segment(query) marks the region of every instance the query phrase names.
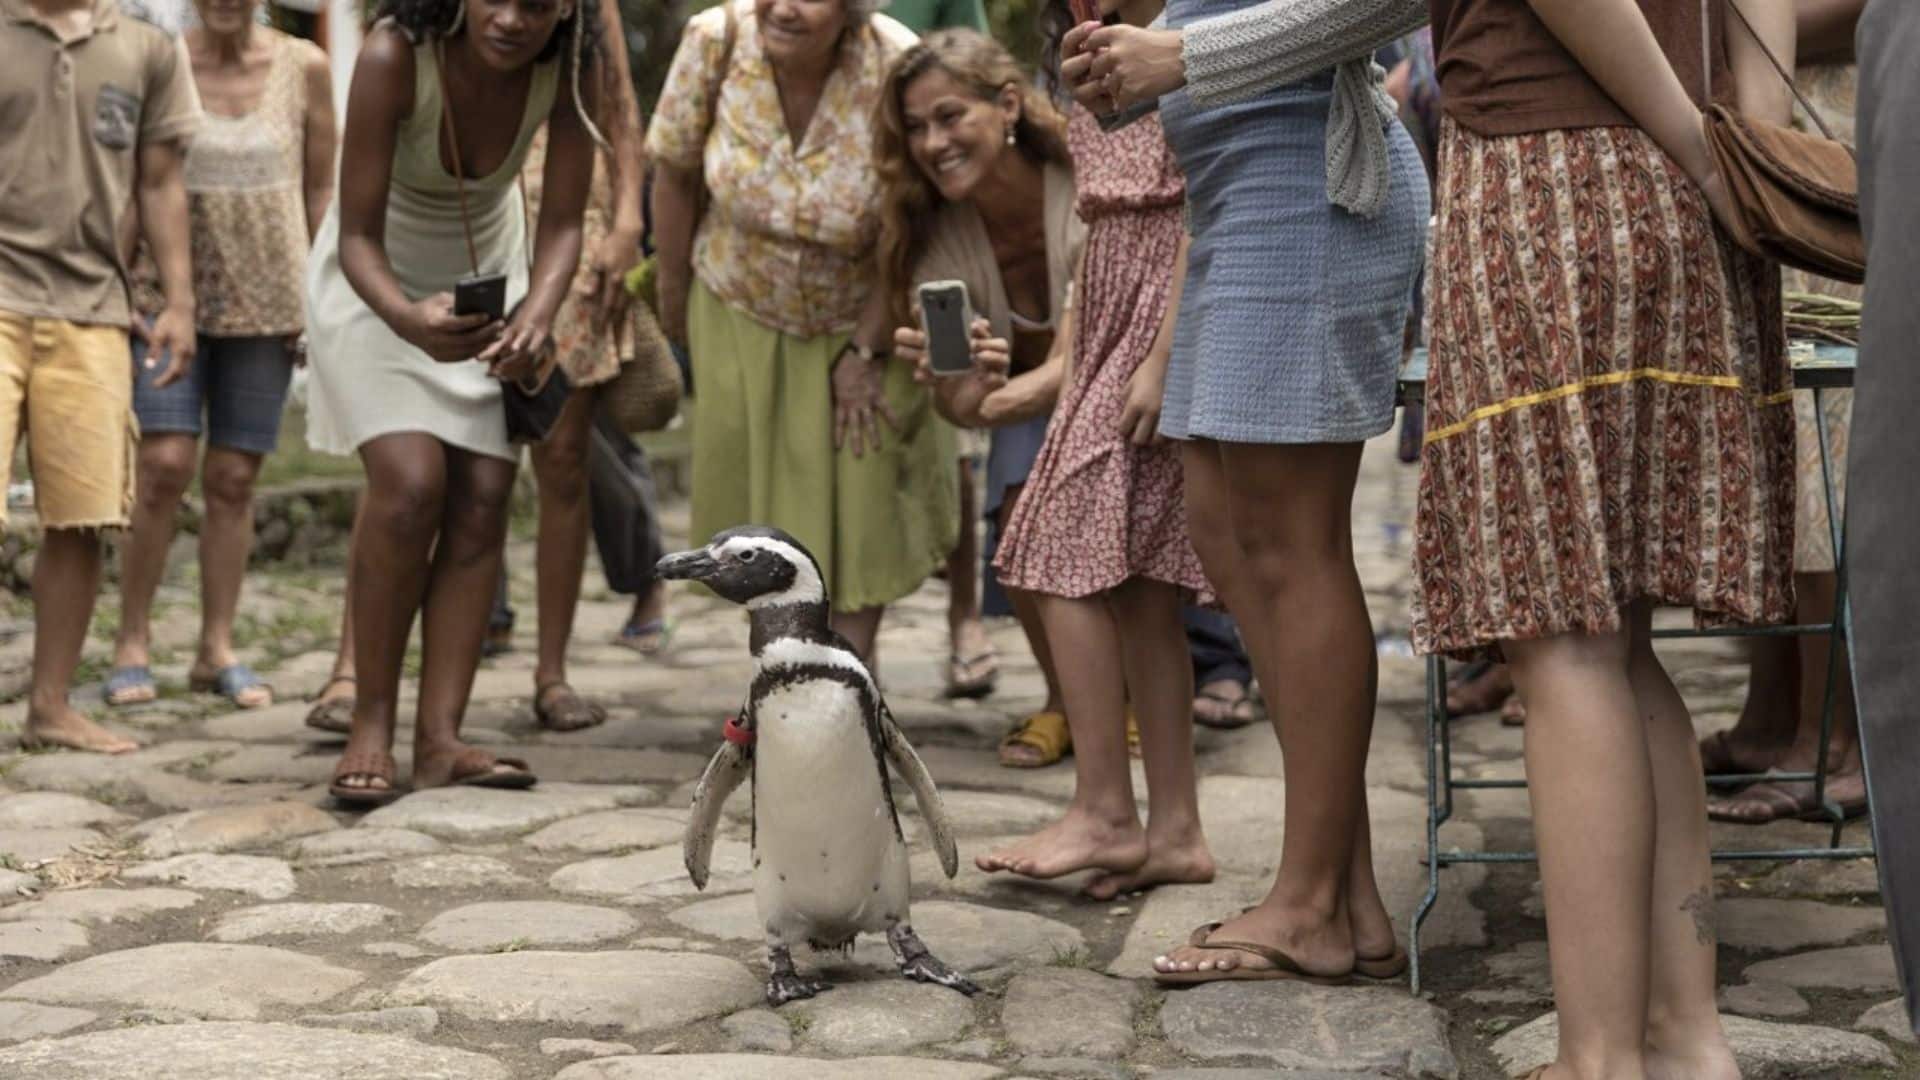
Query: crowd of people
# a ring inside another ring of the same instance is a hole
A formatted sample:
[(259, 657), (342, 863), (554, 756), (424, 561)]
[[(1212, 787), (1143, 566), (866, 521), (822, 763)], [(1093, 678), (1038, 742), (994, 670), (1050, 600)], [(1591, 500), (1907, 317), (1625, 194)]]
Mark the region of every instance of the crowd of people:
[[(0, 350), (6, 446), (27, 426), (42, 526), (30, 742), (112, 753), (133, 748), (67, 704), (100, 575), (100, 529), (127, 528), (109, 705), (153, 700), (146, 625), (184, 491), (200, 478), (203, 630), (189, 682), (249, 709), (274, 699), (232, 647), (258, 477), (297, 365), (308, 364), (309, 441), (365, 465), (338, 659), (308, 723), (348, 737), (329, 790), (349, 808), (440, 785), (533, 786), (529, 766), (459, 738), (478, 663), (511, 623), (501, 555), (520, 446), (508, 424), (555, 377), (569, 393), (530, 441), (539, 491), (534, 716), (558, 733), (602, 723), (605, 711), (567, 685), (566, 660), (590, 532), (619, 547), (588, 492), (605, 388), (631, 358), (634, 320), (663, 332), (688, 364), (693, 540), (748, 521), (783, 528), (811, 549), (834, 599), (833, 626), (874, 668), (885, 609), (941, 574), (950, 585), (948, 693), (990, 694), (998, 667), (981, 616), (1015, 615), (1046, 678), (1047, 700), (999, 748), (1010, 768), (1074, 760), (1075, 796), (1058, 822), (976, 860), (981, 869), (1044, 879), (1088, 871), (1091, 897), (1211, 880), (1191, 728), (1271, 721), (1288, 768), (1278, 867), (1268, 895), (1153, 961), (1159, 981), (1396, 979), (1407, 966), (1374, 877), (1365, 771), (1376, 702), (1375, 638), (1354, 558), (1350, 513), (1364, 443), (1393, 426), (1397, 377), (1415, 336), (1429, 344), (1425, 414), (1406, 429), (1419, 459), (1412, 630), (1418, 650), (1483, 661), (1450, 690), (1454, 712), (1519, 705), (1561, 1026), (1552, 1078), (1737, 1076), (1718, 1012), (1703, 775), (1805, 768), (1817, 754), (1825, 652), (1762, 645), (1741, 725), (1702, 742), (1649, 636), (1658, 605), (1755, 626), (1831, 618), (1837, 581), (1807, 409), (1791, 391), (1778, 268), (1739, 246), (1726, 226), (1736, 212), (1701, 119), (1714, 101), (1762, 123), (1790, 123), (1789, 89), (1773, 61), (1847, 61), (1860, 4), (1834, 0), (1097, 0), (1096, 10), (1047, 0), (1037, 74), (988, 36), (976, 1), (726, 0), (688, 20), (654, 115), (643, 125), (615, 8), (604, 0), (383, 0), (359, 55), (338, 140), (324, 56), (258, 23), (259, 0), (202, 0), (179, 39), (122, 16), (115, 0), (3, 0), (11, 36), (70, 81), (71, 105), (15, 107), (41, 92), (0, 71), (0, 114), (29, 118), (0, 137)], [(955, 282), (971, 301), (967, 371), (937, 372), (917, 302), (921, 285)], [(614, 586), (636, 598), (621, 641), (656, 656), (670, 636), (660, 581), (628, 565)], [(1765, 781), (1714, 801), (1715, 817), (1758, 822), (1823, 810), (1794, 784)], [(403, 660), (416, 619), (423, 645), (410, 780), (393, 758)], [(1839, 725), (1834, 796), (1848, 813), (1865, 810), (1852, 721)], [(455, 296), (485, 274), (504, 290), (497, 311), (464, 309)], [(655, 302), (635, 315), (624, 278), (646, 250)], [(1128, 755), (1144, 761), (1148, 814), (1137, 813)], [(1851, 88), (1825, 99), (1851, 123)]]

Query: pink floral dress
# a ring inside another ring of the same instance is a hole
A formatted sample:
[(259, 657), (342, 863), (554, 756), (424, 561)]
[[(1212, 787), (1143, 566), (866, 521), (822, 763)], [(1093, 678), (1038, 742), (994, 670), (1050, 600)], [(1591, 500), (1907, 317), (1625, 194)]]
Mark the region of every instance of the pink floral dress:
[(1187, 531), (1181, 467), (1174, 444), (1137, 448), (1120, 435), (1118, 426), (1132, 376), (1149, 352), (1166, 311), (1183, 223), (1184, 181), (1154, 115), (1111, 133), (1102, 131), (1090, 113), (1075, 106), (1067, 128), (1078, 188), (1077, 210), (1088, 226), (1084, 263), (1073, 304), (1072, 383), (1063, 393), (994, 563), (1007, 585), (1044, 594), (1074, 598), (1096, 595), (1138, 576), (1166, 582), (1206, 599), (1210, 591)]

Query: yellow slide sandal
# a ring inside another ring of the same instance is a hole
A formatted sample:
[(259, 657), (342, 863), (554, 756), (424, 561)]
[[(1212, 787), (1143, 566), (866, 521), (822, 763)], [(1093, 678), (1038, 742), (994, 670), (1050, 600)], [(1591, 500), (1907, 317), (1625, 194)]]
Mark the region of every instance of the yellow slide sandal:
[(1042, 711), (1029, 716), (1003, 739), (999, 748), (1000, 764), (1012, 768), (1041, 768), (1055, 764), (1071, 752), (1071, 735), (1066, 716), (1060, 712)]

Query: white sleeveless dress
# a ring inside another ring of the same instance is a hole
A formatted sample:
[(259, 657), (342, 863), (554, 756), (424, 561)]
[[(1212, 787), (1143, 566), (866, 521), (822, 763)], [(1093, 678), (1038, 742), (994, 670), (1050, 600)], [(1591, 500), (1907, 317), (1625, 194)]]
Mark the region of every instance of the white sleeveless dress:
[[(310, 353), (308, 441), (315, 450), (346, 455), (380, 435), (421, 432), (468, 451), (516, 461), (517, 453), (507, 438), (499, 383), (477, 362), (442, 364), (399, 337), (356, 293), (340, 267), (337, 199), (314, 241), (306, 273)], [(456, 281), (471, 272), (456, 180), (441, 161), (442, 99), (431, 40), (415, 45), (414, 110), (402, 121), (395, 148), (385, 230), (386, 252), (405, 294), (414, 299), (452, 290)], [(508, 309), (526, 294), (529, 280), (526, 219), (516, 181), (535, 131), (548, 116), (556, 93), (558, 62), (536, 65), (513, 151), (489, 176), (465, 182), (481, 271), (506, 273)]]

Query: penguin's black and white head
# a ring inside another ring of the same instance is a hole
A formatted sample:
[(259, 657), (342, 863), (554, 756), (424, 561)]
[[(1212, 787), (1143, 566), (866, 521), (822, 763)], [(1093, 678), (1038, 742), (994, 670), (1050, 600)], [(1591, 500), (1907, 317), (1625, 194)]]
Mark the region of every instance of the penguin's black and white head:
[(754, 610), (787, 605), (825, 606), (827, 599), (825, 584), (816, 562), (804, 546), (782, 530), (761, 526), (744, 526), (717, 533), (706, 547), (668, 556), (657, 563), (657, 573), (663, 579), (699, 581), (724, 598)]

